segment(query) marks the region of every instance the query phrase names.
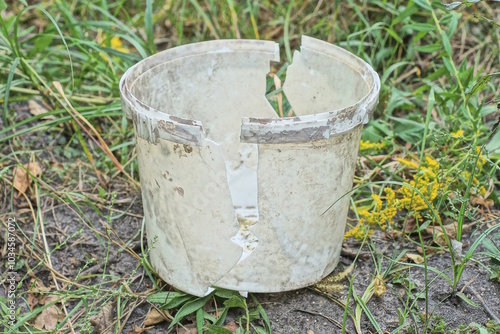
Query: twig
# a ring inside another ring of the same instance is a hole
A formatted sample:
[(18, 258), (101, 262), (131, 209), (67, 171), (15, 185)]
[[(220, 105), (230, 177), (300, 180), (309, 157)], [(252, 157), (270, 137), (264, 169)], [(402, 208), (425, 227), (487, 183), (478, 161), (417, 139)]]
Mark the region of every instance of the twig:
[[(41, 231), (42, 237), (46, 254), (47, 264), (51, 270), (51, 274), (55, 284), (57, 291), (61, 291), (56, 277), (52, 270), (53, 268), (50, 255), (51, 254), (48, 243), (46, 237), (44, 224), (43, 215), (39, 207), (37, 208)], [(68, 324), (72, 334), (76, 333), (73, 327), (71, 320), (68, 316), (68, 314), (64, 300), (62, 298), (61, 302), (64, 312), (67, 318)], [(35, 183), (35, 195), (38, 199), (38, 187)]]
[[(317, 312), (300, 309), (296, 309), (293, 311), (314, 315), (320, 316), (326, 319), (336, 326), (340, 329), (342, 329), (342, 324), (336, 320), (321, 313)], [(349, 333), (348, 329), (346, 327), (344, 332)]]
[(484, 300), (479, 294), (472, 286), (468, 286), (467, 289), (474, 294), (475, 297), (479, 300), (483, 307), (486, 313), (494, 320), (498, 323), (500, 323), (500, 319), (493, 313)]
[[(103, 268), (105, 264), (109, 264), (117, 262), (117, 258), (118, 254), (122, 251), (118, 251), (118, 253), (113, 255), (109, 256), (107, 261), (102, 261), (87, 269), (81, 272), (78, 276), (79, 279), (85, 278), (90, 275), (97, 273), (99, 270)], [(130, 244), (129, 248), (134, 251), (141, 247), (139, 242), (135, 242)]]
[(479, 275), (478, 273), (477, 275), (465, 284), (463, 288), (462, 288), (460, 292), (463, 293), (466, 288), (472, 283), (474, 282)]
[[(358, 253), (358, 252), (346, 246), (342, 246), (341, 251), (341, 255), (348, 258), (353, 259), (355, 259)], [(365, 259), (369, 258), (369, 252), (360, 252), (359, 256), (361, 259)]]
[(345, 303), (344, 303), (335, 297), (316, 288), (310, 287), (308, 287), (308, 289), (328, 299), (332, 301), (341, 307), (344, 308), (346, 307)]
[(103, 268), (105, 264), (111, 264), (116, 262), (117, 261), (117, 257), (116, 255), (112, 255), (110, 256), (109, 256), (107, 261), (102, 261), (91, 267), (83, 271), (78, 275), (78, 279), (82, 279), (87, 277), (88, 276), (96, 273)]

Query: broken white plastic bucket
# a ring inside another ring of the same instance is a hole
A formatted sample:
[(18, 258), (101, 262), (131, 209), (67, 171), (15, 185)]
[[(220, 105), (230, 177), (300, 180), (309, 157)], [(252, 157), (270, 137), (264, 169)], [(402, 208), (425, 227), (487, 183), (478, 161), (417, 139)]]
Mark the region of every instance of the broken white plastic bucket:
[(367, 63), (338, 47), (303, 35), (301, 50), (294, 53), (293, 63), (288, 67), (284, 91), (297, 117), (279, 118), (265, 97), (266, 76), (270, 69), (270, 61), (279, 61), (279, 47), (275, 42), (251, 40), (221, 40), (192, 44), (174, 48), (145, 59), (128, 70), (120, 82), (123, 110), (135, 122), (138, 158), (144, 210), (151, 262), (161, 277), (176, 288), (198, 296), (208, 294), (214, 286), (246, 292), (276, 292), (296, 289), (315, 283), (330, 273), (338, 263), (349, 204), (349, 196), (341, 197), (351, 189), (362, 125), (368, 121), (378, 101), (380, 83), (377, 75)]

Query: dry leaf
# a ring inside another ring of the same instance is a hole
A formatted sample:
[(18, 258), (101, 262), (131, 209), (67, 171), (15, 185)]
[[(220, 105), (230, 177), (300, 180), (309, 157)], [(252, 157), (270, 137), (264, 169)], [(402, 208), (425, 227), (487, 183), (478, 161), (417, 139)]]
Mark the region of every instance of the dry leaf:
[(50, 288), (44, 286), (43, 282), (40, 280), (31, 279), (30, 284), (33, 288), (29, 292), (42, 294), (50, 292)]
[(417, 264), (421, 264), (425, 262), (424, 261), (423, 257), (417, 254), (407, 253), (406, 256), (408, 258), (413, 261), (413, 262)]
[(394, 240), (398, 238), (402, 235), (402, 232), (397, 230), (389, 230), (391, 231), (387, 231), (383, 234), (383, 238), (385, 238), (387, 240)]
[(26, 298), (31, 311), (34, 307), (39, 304), (39, 302), (38, 297), (31, 293), (28, 293)]
[[(425, 251), (426, 255), (432, 254), (437, 252), (437, 249), (433, 248), (426, 248)], [(417, 248), (416, 248), (418, 252), (418, 253), (423, 254), (423, 250), (421, 246), (417, 246)]]
[(409, 219), (408, 217), (405, 227), (405, 231), (406, 233), (410, 233), (413, 232), (416, 226), (416, 222), (415, 218), (411, 217)]
[(447, 247), (447, 244), (446, 239), (444, 233), (440, 232), (437, 232), (435, 236), (433, 241), (437, 244), (444, 247)]
[[(29, 100), (28, 102), (29, 106), (29, 110), (32, 115), (36, 116), (44, 114), (48, 112), (49, 111), (35, 101), (33, 100)], [(49, 115), (42, 117), (42, 119), (52, 120), (56, 119), (54, 115)]]
[(196, 324), (189, 324), (187, 325), (186, 325), (178, 327), (176, 333), (179, 334), (198, 334), (198, 330), (197, 329)]
[[(436, 242), (441, 245), (445, 246), (446, 244), (442, 235), (443, 233), (443, 229), (439, 226), (428, 226), (425, 230), (426, 233), (430, 235), (436, 234), (437, 235), (435, 239)], [(445, 229), (447, 235), (451, 238), (455, 238), (456, 236), (457, 227), (457, 223), (455, 222), (456, 223), (444, 225), (444, 231)], [(462, 233), (464, 233), (470, 230), (476, 223), (474, 221), (473, 223), (465, 224), (462, 225)], [(438, 240), (436, 241), (440, 236), (440, 234), (443, 239), (444, 243), (442, 243)]]
[(155, 308), (151, 308), (150, 312), (148, 313), (144, 322), (144, 326), (149, 326), (157, 324), (167, 320), (167, 317)]
[(486, 207), (490, 207), (494, 205), (494, 201), (490, 199), (485, 199), (485, 196), (482, 196), (480, 195), (476, 197), (471, 197), (471, 199), (472, 205), (476, 206), (478, 205)]
[(113, 304), (112, 300), (105, 305), (103, 307), (98, 314), (95, 315), (89, 318), (90, 322), (94, 327), (94, 332), (99, 334), (109, 332), (108, 328), (111, 328), (113, 321)]
[(315, 334), (314, 331), (313, 331), (309, 329), (306, 331), (306, 334)]
[(226, 325), (223, 327), (229, 330), (233, 333), (236, 333), (236, 331), (240, 326), (234, 321), (232, 321), (230, 322)]
[(14, 176), (13, 183), (14, 188), (18, 190), (21, 193), (25, 193), (32, 181), (31, 176), (27, 173), (25, 169), (29, 171), (29, 173), (36, 177), (40, 175), (42, 171), (40, 166), (38, 162), (30, 163), (24, 165), (25, 168), (19, 166), (14, 169), (13, 176)]
[(62, 163), (52, 160), (50, 162), (51, 167), (55, 169), (65, 170), (64, 169), (64, 165)]
[(463, 255), (462, 254), (463, 243), (454, 239), (451, 240), (451, 241), (453, 256), (454, 254), (454, 258), (461, 262), (462, 260)]
[[(47, 330), (54, 330), (58, 322), (64, 319), (64, 314), (61, 312), (60, 307), (56, 306), (58, 304), (54, 304), (46, 308), (36, 317), (34, 326), (40, 330), (46, 329)], [(59, 296), (51, 295), (47, 297), (46, 304), (48, 304), (58, 299)]]
[(380, 297), (384, 295), (386, 291), (386, 286), (384, 281), (381, 275), (377, 275), (374, 282), (374, 294), (376, 297)]
[(134, 324), (133, 327), (134, 332), (130, 331), (126, 334), (132, 334), (136, 333), (140, 334), (149, 330), (154, 327), (148, 327), (142, 328)]

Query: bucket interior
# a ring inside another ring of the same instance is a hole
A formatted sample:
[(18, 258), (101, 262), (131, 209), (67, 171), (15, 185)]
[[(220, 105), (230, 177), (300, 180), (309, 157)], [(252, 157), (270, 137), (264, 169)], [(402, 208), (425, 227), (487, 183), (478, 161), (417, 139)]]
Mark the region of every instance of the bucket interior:
[[(242, 117), (270, 119), (279, 117), (266, 98), (266, 76), (270, 71), (269, 56), (261, 52), (237, 52), (227, 47), (219, 50), (176, 58), (159, 64), (138, 75), (136, 80), (129, 86), (131, 93), (144, 104), (158, 111), (174, 116), (200, 121), (203, 125), (204, 138), (220, 145), (223, 151), (229, 187), (234, 208), (239, 219), (258, 220), (258, 182), (257, 178), (258, 148), (256, 144), (240, 142)], [(343, 59), (308, 49), (295, 52), (293, 62), (288, 68), (284, 91), (296, 116), (314, 115), (334, 110), (342, 110), (357, 103), (369, 93), (369, 84), (359, 68), (355, 68), (356, 63), (346, 63)]]

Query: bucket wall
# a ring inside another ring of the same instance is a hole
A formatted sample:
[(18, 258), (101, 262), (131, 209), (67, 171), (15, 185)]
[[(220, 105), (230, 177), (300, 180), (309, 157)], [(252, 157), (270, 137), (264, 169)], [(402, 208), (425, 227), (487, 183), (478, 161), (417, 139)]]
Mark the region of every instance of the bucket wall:
[(202, 42), (165, 51), (142, 61), (127, 71), (120, 84), (124, 112), (133, 119), (136, 129), (138, 158), (146, 227), (152, 265), (164, 280), (179, 289), (195, 295), (206, 295), (216, 286), (245, 292), (275, 292), (297, 289), (315, 283), (330, 273), (338, 264), (350, 197), (344, 195), (351, 190), (362, 127), (369, 119), (378, 101), (379, 79), (376, 73), (364, 62), (341, 48), (304, 36), (300, 51), (295, 52), (292, 65), (288, 67), (284, 91), (295, 113), (295, 117), (279, 118), (265, 98), (266, 75), (270, 70), (270, 61), (279, 61), (278, 45), (274, 42), (245, 40)]

